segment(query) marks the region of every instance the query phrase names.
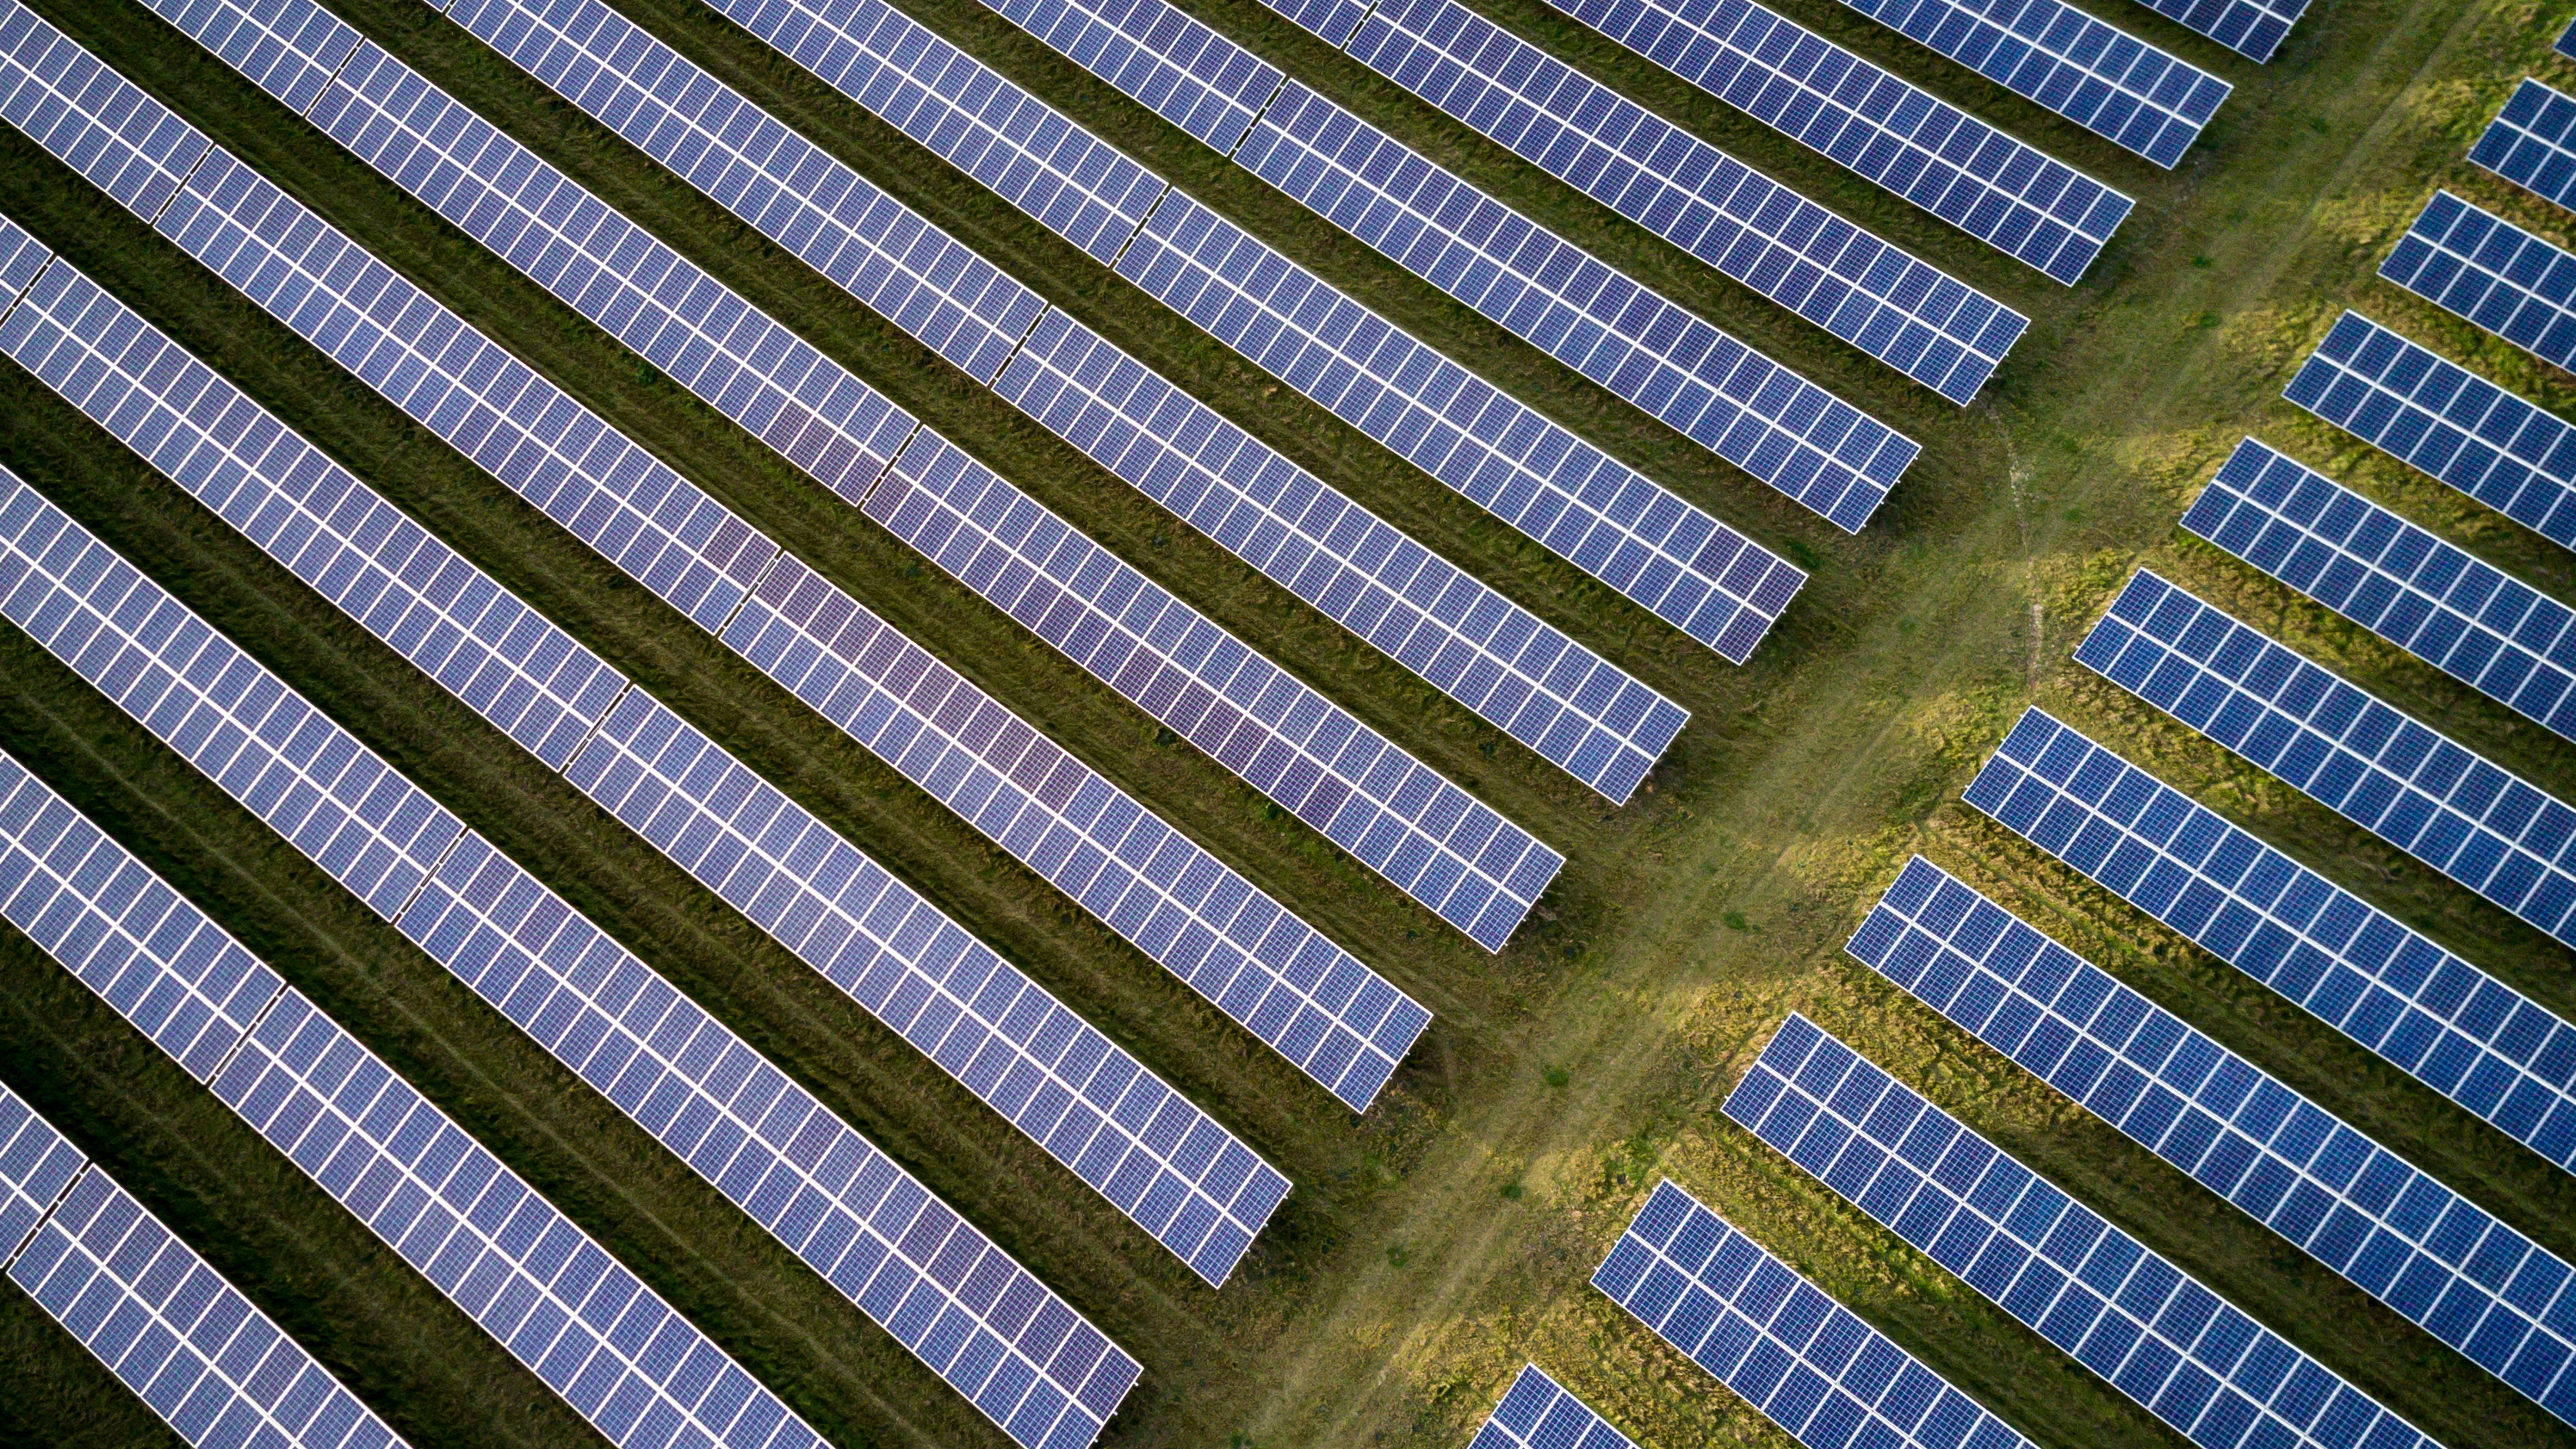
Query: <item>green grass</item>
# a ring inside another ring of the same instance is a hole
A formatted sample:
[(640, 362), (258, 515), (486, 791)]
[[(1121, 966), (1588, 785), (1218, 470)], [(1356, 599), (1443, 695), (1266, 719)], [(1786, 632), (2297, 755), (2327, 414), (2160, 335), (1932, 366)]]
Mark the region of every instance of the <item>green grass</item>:
[[(2336, 310), (2350, 303), (2558, 408), (2576, 409), (2576, 383), (2369, 278), (2432, 184), (2448, 184), (2564, 240), (2548, 210), (2458, 161), (2468, 139), (2541, 59), (2565, 8), (2358, 0), (2318, 8), (2256, 69), (2132, 7), (2104, 10), (2238, 85), (2204, 142), (2169, 176), (1820, 0), (1783, 7), (2140, 198), (2119, 240), (2081, 288), (2062, 291), (1526, 0), (1487, 11), (1727, 148), (2033, 315), (2034, 326), (1976, 406), (1958, 411), (1688, 260), (1242, 0), (1205, 0), (1198, 12), (1360, 111), (1924, 441), (1928, 449), (1871, 529), (1846, 539), (1255, 183), (969, 0), (917, 0), (915, 12), (1233, 217), (1603, 445), (1799, 560), (1817, 577), (1749, 668), (1729, 669), (1289, 393), (711, 13), (684, 0), (620, 0), (621, 8), (1220, 410), (1671, 694), (1695, 712), (1651, 789), (1617, 812), (1355, 644), (445, 24), (393, 0), (346, 0), (340, 12), (1116, 549), (1566, 851), (1573, 861), (1539, 914), (1499, 958), (1461, 943), (175, 35), (120, 0), (47, 0), (39, 9), (1169, 817), (1440, 1013), (1385, 1101), (1358, 1124), (1140, 956), (13, 134), (0, 136), (0, 205), (938, 901), (1243, 1133), (1299, 1183), (1282, 1215), (1223, 1294), (1211, 1294), (1062, 1171), (557, 779), (495, 735), (14, 369), (0, 371), (0, 454), (749, 1037), (1064, 1292), (1148, 1365), (1115, 1425), (1118, 1446), (1455, 1444), (1534, 1355), (1648, 1445), (1787, 1442), (1584, 1286), (1591, 1268), (1659, 1174), (1673, 1175), (2046, 1444), (2172, 1445), (2180, 1440), (1726, 1123), (1716, 1113), (1780, 1015), (1805, 1010), (2453, 1446), (2576, 1445), (2575, 1435), (1839, 955), (1838, 947), (1907, 853), (1923, 850), (2564, 1254), (2576, 1254), (2576, 1183), (1958, 804), (1958, 791), (2023, 704), (2037, 701), (2562, 1011), (2576, 1011), (2570, 955), (2191, 735), (2066, 660), (2131, 565), (2143, 561), (2559, 791), (2576, 751), (2199, 545), (2177, 540), (2179, 508), (2237, 437), (2250, 429), (2561, 597), (2576, 597), (2565, 554), (2332, 432), (2276, 399)], [(473, 998), (15, 634), (0, 640), (0, 739), (177, 881), (752, 1365), (839, 1444), (1000, 1444), (997, 1434), (680, 1166)], [(0, 950), (0, 1068), (422, 1443), (574, 1443), (587, 1431), (219, 1107), (19, 940)], [(76, 1346), (0, 1311), (0, 1432), (37, 1442), (122, 1442), (152, 1431)]]

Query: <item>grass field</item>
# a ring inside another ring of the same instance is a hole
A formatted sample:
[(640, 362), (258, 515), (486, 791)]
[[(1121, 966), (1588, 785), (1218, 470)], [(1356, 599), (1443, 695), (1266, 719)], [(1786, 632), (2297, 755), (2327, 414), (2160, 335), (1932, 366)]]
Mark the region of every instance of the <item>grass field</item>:
[[(1789, 1442), (1585, 1286), (1624, 1222), (1667, 1174), (1820, 1281), (2035, 1438), (2050, 1446), (2145, 1446), (2183, 1441), (1757, 1144), (1716, 1113), (1743, 1064), (1790, 1009), (1805, 1011), (2456, 1449), (2576, 1445), (2573, 1432), (1859, 967), (1839, 951), (1909, 852), (1921, 850), (2561, 1253), (2576, 1257), (2576, 1181), (2057, 865), (1958, 802), (1959, 791), (2024, 705), (2035, 701), (2470, 957), (2544, 1003), (2576, 1014), (2571, 955), (2108, 685), (2066, 657), (2130, 568), (2144, 562), (2564, 796), (2576, 793), (2576, 750), (2173, 528), (2212, 468), (2250, 430), (2561, 598), (2576, 600), (2576, 560), (2278, 400), (2279, 389), (2347, 304), (2562, 412), (2576, 411), (2576, 382), (2371, 278), (2426, 194), (2444, 184), (2564, 243), (2565, 218), (2459, 158), (2525, 73), (2576, 84), (2576, 68), (2546, 55), (2566, 0), (2323, 0), (2268, 67), (2256, 67), (2118, 0), (2090, 7), (2219, 72), (2236, 94), (2169, 175), (1822, 0), (1779, 7), (2138, 197), (2129, 222), (2085, 284), (2059, 288), (1660, 73), (1534, 0), (1479, 0), (1480, 9), (2035, 318), (2009, 365), (1973, 407), (1953, 408), (1500, 151), (1248, 0), (1197, 0), (1190, 8), (1293, 72), (1922, 441), (1924, 457), (1870, 527), (1844, 537), (1285, 201), (970, 0), (906, 0), (906, 8), (1255, 231), (1604, 446), (1809, 567), (1815, 577), (1751, 666), (1729, 667), (1360, 438), (692, 0), (612, 0), (844, 159), (1268, 441), (1682, 702), (1695, 720), (1637, 801), (1616, 812), (1099, 470), (484, 49), (409, 0), (332, 0), (332, 8), (1149, 572), (1570, 857), (1544, 904), (1506, 952), (1489, 958), (1153, 725), (128, 0), (34, 0), (33, 6), (1324, 929), (1437, 1012), (1436, 1023), (1374, 1111), (1357, 1121), (1137, 952), (11, 131), (0, 133), (0, 206), (1081, 1009), (1279, 1165), (1297, 1193), (1217, 1294), (785, 952), (14, 367), (0, 362), (0, 459), (179, 594), (762, 1048), (1082, 1309), (1147, 1365), (1104, 1443), (1144, 1448), (1461, 1444), (1523, 1360), (1535, 1358), (1650, 1448)], [(843, 1448), (1007, 1442), (845, 1301), (499, 1017), (21, 635), (0, 629), (0, 740), (231, 927), (666, 1294)], [(416, 1445), (567, 1445), (600, 1442), (566, 1407), (121, 1020), (20, 937), (0, 931), (0, 1073), (318, 1352)], [(0, 1294), (0, 1444), (177, 1442), (23, 1297)]]

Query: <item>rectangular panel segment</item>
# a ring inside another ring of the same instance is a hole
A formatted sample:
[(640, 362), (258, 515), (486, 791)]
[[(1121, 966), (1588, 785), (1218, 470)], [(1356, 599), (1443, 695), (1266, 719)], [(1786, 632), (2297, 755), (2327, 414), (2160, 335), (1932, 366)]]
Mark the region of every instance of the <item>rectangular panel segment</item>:
[(2258, 62), (2267, 62), (2295, 22), (2302, 17), (2310, 0), (2139, 0), (2149, 8)]
[(2563, 369), (2576, 365), (2576, 256), (2446, 190), (2437, 193), (2379, 269), (2382, 277)]
[(1467, 1449), (1637, 1449), (1633, 1443), (1534, 1364), (1525, 1365)]
[(2565, 208), (2576, 209), (2576, 100), (2532, 77), (2524, 79), (2470, 152), (2471, 161)]

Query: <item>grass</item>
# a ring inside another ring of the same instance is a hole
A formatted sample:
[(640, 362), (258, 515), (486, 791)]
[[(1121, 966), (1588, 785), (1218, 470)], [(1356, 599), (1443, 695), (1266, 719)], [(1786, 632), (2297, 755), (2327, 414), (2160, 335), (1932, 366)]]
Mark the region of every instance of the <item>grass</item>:
[[(2140, 763), (2562, 1011), (2576, 1011), (2568, 954), (2070, 664), (2066, 653), (2132, 567), (2143, 561), (2563, 794), (2571, 748), (2173, 531), (2183, 503), (2249, 429), (2560, 597), (2576, 597), (2569, 556), (2277, 400), (2287, 375), (2338, 310), (2353, 304), (2533, 398), (2576, 409), (2576, 382), (2371, 279), (2371, 269), (2435, 183), (2547, 231), (2547, 209), (2460, 162), (2469, 137), (2544, 48), (2566, 8), (2520, 1), (2373, 0), (2317, 8), (2267, 68), (2244, 64), (2134, 8), (2106, 12), (2238, 85), (2204, 142), (2168, 176), (1821, 0), (1782, 8), (2128, 191), (2141, 202), (2092, 278), (2061, 291), (1526, 0), (1486, 11), (1799, 188), (2032, 314), (2035, 326), (1984, 399), (1955, 411), (1468, 133), (1247, 0), (1195, 6), (1212, 23), (1922, 440), (1928, 447), (1880, 518), (1842, 537), (1267, 191), (969, 0), (909, 8), (1273, 242), (1582, 432), (1817, 572), (1776, 639), (1731, 670), (1274, 386), (890, 129), (685, 0), (621, 0), (620, 7), (1091, 324), (1399, 523), (1681, 700), (1695, 721), (1644, 794), (1618, 813), (1379, 661), (424, 10), (347, 0), (342, 13), (1084, 527), (1555, 844), (1573, 859), (1542, 911), (1500, 957), (1482, 956), (1289, 823), (207, 58), (112, 0), (49, 0), (38, 8), (1243, 870), (1439, 1012), (1439, 1020), (1380, 1105), (1356, 1124), (1119, 941), (11, 134), (0, 137), (0, 203), (575, 633), (933, 895), (1260, 1147), (1299, 1183), (1277, 1226), (1214, 1295), (794, 962), (13, 370), (0, 376), (0, 457), (183, 595), (893, 1151), (1147, 1362), (1145, 1382), (1111, 1428), (1118, 1446), (1458, 1444), (1525, 1358), (1537, 1358), (1646, 1444), (1787, 1442), (1584, 1285), (1642, 1195), (1669, 1173), (2046, 1444), (2126, 1446), (2180, 1441), (1717, 1114), (1742, 1062), (1801, 1009), (2456, 1448), (2576, 1444), (2575, 1435), (1847, 960), (1849, 929), (1906, 856), (1920, 849), (2564, 1254), (2576, 1254), (2576, 1184), (1960, 805), (1957, 793), (2031, 701), (2112, 742)], [(841, 1444), (1001, 1443), (970, 1412), (656, 1146), (22, 639), (0, 639), (0, 743), (70, 792), (601, 1236)], [(580, 1443), (587, 1432), (540, 1394), (512, 1401), (515, 1367), (157, 1056), (13, 938), (0, 1067), (422, 1443)], [(58, 1332), (0, 1315), (0, 1430), (38, 1443), (150, 1432)]]

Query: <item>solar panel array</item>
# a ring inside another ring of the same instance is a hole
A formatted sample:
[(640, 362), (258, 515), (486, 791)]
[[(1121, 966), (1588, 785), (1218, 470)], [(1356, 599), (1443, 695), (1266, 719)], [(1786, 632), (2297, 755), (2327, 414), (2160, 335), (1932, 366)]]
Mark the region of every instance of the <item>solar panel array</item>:
[(2059, 0), (1843, 0), (1848, 5), (2016, 93), (2170, 170), (2178, 162), (2233, 88), (2218, 77)]
[(2075, 652), (2079, 661), (2553, 937), (2576, 939), (2576, 811), (2165, 581), (2142, 569)]
[(1637, 1449), (1633, 1443), (1534, 1364), (1525, 1365), (1470, 1444), (1468, 1449)]
[(2562, 545), (2576, 548), (2576, 427), (2448, 361), (2358, 313), (2346, 311), (2284, 391), (2289, 400)]
[(1221, 154), (1230, 154), (1284, 78), (1283, 72), (1161, 0), (991, 0), (993, 8), (1051, 47), (1069, 56)]
[(2436, 194), (2380, 268), (2380, 276), (2564, 369), (2576, 364), (2576, 256), (2444, 190)]
[(1920, 446), (1524, 218), (1293, 80), (1269, 106), (1236, 157), (1255, 173), (1404, 267), (1845, 530), (1858, 531), (1920, 450)]
[(1726, 1114), (2203, 1449), (2296, 1445), (2309, 1449), (2439, 1449), (2434, 1442), (2297, 1348), (2240, 1312), (2159, 1255), (2048, 1183), (1801, 1016), (1790, 1016), (1725, 1103)]
[(388, 1449), (404, 1442), (193, 1250), (4, 1085), (0, 1085), (0, 1258), (8, 1276), (196, 1449)]
[(1508, 149), (1739, 282), (1959, 405), (1970, 403), (2028, 326), (2028, 318), (1721, 152), (1452, 0), (1380, 0), (1349, 49), (1356, 58)]
[(2576, 740), (2576, 612), (2256, 440), (2242, 441), (2182, 519), (2183, 527), (2560, 735)]
[(2525, 78), (2469, 153), (2471, 161), (2565, 208), (2576, 209), (2576, 100), (2533, 78)]
[(1866, 1444), (1871, 1449), (2029, 1449), (2029, 1441), (1666, 1178), (1658, 1186), (1593, 1276), (1592, 1284), (1810, 1449)]
[(2310, 0), (2139, 0), (2149, 8), (2256, 61), (2267, 63), (2294, 23), (2302, 17)]
[(1550, 0), (1557, 8), (1848, 169), (2065, 285), (2078, 282), (2135, 204), (2130, 199), (1766, 7), (1748, 0), (1685, 5), (1659, 0)]
[(2562, 1417), (2576, 1416), (2576, 1375), (2557, 1383), (2576, 1351), (2576, 1330), (2559, 1324), (2558, 1294), (2576, 1275), (2565, 1262), (2249, 1062), (2148, 1001), (1919, 856), (1911, 862), (1850, 942), (1850, 953), (2428, 1332)]
[(2029, 710), (1967, 789), (1967, 802), (2229, 964), (2247, 973), (2439, 1093), (2564, 1168), (2576, 1163), (2576, 1028), (2533, 1001), (2036, 708)]

